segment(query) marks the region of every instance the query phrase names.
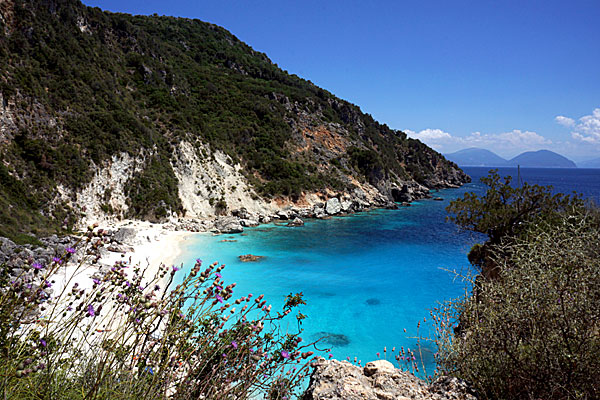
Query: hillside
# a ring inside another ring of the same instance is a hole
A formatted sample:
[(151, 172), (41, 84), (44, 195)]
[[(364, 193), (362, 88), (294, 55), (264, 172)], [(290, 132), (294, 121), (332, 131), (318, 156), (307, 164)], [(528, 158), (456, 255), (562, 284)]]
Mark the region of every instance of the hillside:
[(489, 150), (478, 148), (469, 148), (445, 155), (447, 159), (461, 166), (486, 166), (493, 167), (506, 166), (508, 161)]
[(554, 168), (577, 168), (574, 162), (559, 154), (548, 150), (535, 151), (525, 152), (508, 161), (509, 165), (525, 167)]
[(171, 216), (198, 218), (218, 213), (226, 214), (238, 208), (274, 209), (293, 204), (311, 204), (334, 196), (355, 199), (376, 207), (406, 197), (406, 193), (462, 184), (469, 179), (460, 169), (420, 142), (377, 122), (358, 108), (303, 79), (287, 73), (221, 27), (196, 20), (168, 17), (116, 14), (85, 6), (76, 0), (3, 0), (0, 4), (0, 230), (0, 234), (17, 238), (24, 233), (46, 234), (100, 218), (139, 218), (159, 221)]

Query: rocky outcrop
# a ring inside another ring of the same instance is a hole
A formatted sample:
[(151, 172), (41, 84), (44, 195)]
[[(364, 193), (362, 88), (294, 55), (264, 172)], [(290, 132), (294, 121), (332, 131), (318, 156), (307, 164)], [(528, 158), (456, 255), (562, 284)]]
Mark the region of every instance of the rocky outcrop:
[(215, 222), (215, 229), (222, 233), (230, 234), (235, 233), (239, 233), (243, 232), (243, 228), (241, 224), (239, 219), (235, 217), (219, 217)]
[(310, 380), (309, 386), (302, 399), (307, 400), (375, 400), (379, 399), (392, 400), (424, 399), (447, 400), (476, 400), (475, 394), (468, 384), (455, 378), (442, 377), (430, 385), (407, 372), (396, 369), (389, 361), (381, 360), (369, 362), (362, 368), (346, 361), (328, 360), (319, 357), (312, 364), (313, 370)]

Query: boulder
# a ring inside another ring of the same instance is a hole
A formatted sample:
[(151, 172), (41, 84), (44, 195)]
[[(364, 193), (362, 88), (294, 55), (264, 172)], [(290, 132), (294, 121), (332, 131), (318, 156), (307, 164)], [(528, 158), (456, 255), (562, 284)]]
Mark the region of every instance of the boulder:
[(287, 226), (292, 227), (299, 227), (304, 226), (304, 221), (298, 217), (296, 217), (296, 218), (288, 223)]
[(259, 223), (257, 220), (251, 219), (241, 219), (240, 222), (243, 227), (255, 227), (259, 225)]
[(113, 236), (113, 240), (120, 243), (131, 243), (135, 238), (137, 234), (137, 230), (134, 228), (121, 227)]
[(329, 360), (319, 357), (311, 365), (313, 369), (310, 379), (309, 386), (301, 399), (306, 400), (369, 400), (374, 399), (405, 400), (410, 399), (423, 400), (427, 399), (446, 400), (476, 400), (474, 392), (466, 382), (454, 378), (442, 377), (429, 386), (424, 382), (408, 372), (397, 369), (389, 362), (385, 360), (380, 360), (368, 362), (363, 369), (346, 361)]
[(285, 210), (280, 210), (276, 215), (279, 219), (283, 220), (287, 220), (290, 219), (290, 212)]
[(339, 213), (342, 209), (339, 199), (334, 197), (335, 198), (331, 198), (326, 202), (325, 211), (330, 215), (334, 215)]
[(351, 200), (345, 200), (341, 202), (341, 210), (346, 213), (351, 211), (352, 207), (353, 204)]
[(325, 210), (323, 207), (315, 206), (313, 210), (314, 216), (317, 218), (322, 218), (325, 216), (326, 216)]
[(224, 216), (226, 217), (219, 217), (215, 222), (215, 228), (222, 233), (230, 234), (233, 233), (239, 233), (243, 232), (243, 228), (238, 218), (234, 217)]
[(255, 255), (249, 254), (245, 254), (247, 255), (241, 255), (237, 257), (243, 262), (252, 262), (259, 261), (265, 258), (264, 256)]

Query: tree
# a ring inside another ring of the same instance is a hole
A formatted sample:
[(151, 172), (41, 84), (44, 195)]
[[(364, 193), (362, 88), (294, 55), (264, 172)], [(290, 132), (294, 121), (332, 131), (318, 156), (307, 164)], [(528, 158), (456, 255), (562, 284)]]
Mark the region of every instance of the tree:
[(484, 277), (492, 277), (497, 275), (497, 264), (490, 256), (492, 247), (499, 244), (503, 240), (519, 237), (531, 224), (535, 224), (541, 221), (555, 221), (562, 213), (584, 208), (584, 202), (580, 196), (576, 194), (571, 195), (557, 194), (552, 194), (552, 186), (542, 186), (525, 183), (518, 187), (511, 186), (512, 178), (508, 176), (501, 179), (496, 170), (491, 170), (489, 175), (480, 179), (488, 188), (485, 194), (481, 197), (472, 192), (465, 194), (462, 199), (454, 200), (446, 209), (450, 215), (448, 219), (464, 229), (488, 235), (488, 240), (482, 245), (474, 245), (469, 254), (469, 259), (472, 264), (479, 268)]

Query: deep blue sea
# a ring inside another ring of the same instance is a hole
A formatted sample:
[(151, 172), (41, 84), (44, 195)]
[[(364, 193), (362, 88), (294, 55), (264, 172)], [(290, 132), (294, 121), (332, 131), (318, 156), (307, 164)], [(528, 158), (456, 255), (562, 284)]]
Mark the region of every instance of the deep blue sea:
[[(445, 208), (449, 202), (469, 191), (483, 193), (485, 187), (478, 181), (490, 168), (464, 168), (474, 181), (458, 189), (447, 189), (434, 193), (444, 201), (422, 200), (396, 210), (378, 210), (325, 220), (307, 220), (304, 227), (293, 228), (271, 224), (245, 230), (245, 235), (223, 235), (199, 234), (189, 238), (179, 262), (184, 263), (184, 273), (198, 257), (208, 264), (214, 261), (227, 265), (223, 272), (226, 283), (237, 282), (235, 295), (263, 294), (274, 309), (280, 308), (289, 293), (303, 292), (307, 305), (300, 310), (309, 317), (302, 323), (305, 341), (332, 334), (326, 347), (332, 347), (333, 356), (338, 359), (357, 358), (364, 363), (376, 359), (378, 351), (384, 358), (384, 345), (388, 350), (388, 359), (393, 358), (390, 349), (401, 346), (414, 348), (418, 322), (429, 317), (429, 311), (440, 302), (463, 295), (466, 284), (446, 270), (470, 271), (466, 255), (471, 246), (483, 237), (460, 231), (446, 219)], [(557, 191), (569, 193), (576, 190), (600, 205), (600, 169), (521, 169), (522, 180), (534, 184), (553, 185)], [(434, 371), (434, 346), (422, 342), (423, 359), (429, 375)], [(240, 262), (237, 256), (249, 253), (266, 257), (258, 262)], [(499, 174), (517, 176), (516, 168), (501, 168)], [(420, 336), (429, 336), (428, 324), (424, 324), (419, 332)], [(289, 330), (293, 330), (294, 319), (290, 318)], [(222, 242), (223, 238), (236, 242)]]

